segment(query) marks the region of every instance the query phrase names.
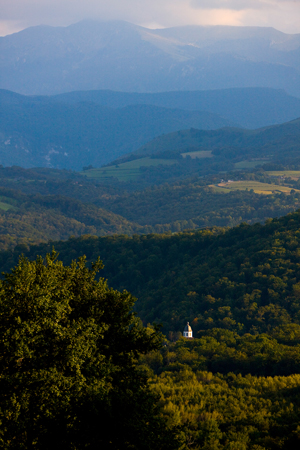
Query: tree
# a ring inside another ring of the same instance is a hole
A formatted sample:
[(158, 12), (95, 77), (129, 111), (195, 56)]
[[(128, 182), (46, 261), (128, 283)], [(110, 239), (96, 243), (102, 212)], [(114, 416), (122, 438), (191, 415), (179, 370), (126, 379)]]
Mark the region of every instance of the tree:
[(120, 293), (108, 287), (106, 281), (95, 278), (102, 264), (99, 259), (89, 270), (83, 257), (68, 266), (63, 266), (54, 252), (43, 260), (40, 256), (33, 263), (22, 256), (17, 266), (0, 283), (0, 331), (1, 335), (0, 350), (0, 446), (5, 449), (51, 449), (55, 447), (64, 449), (99, 448), (104, 445), (112, 449), (125, 449), (176, 448), (176, 442), (172, 433), (167, 431), (160, 417), (156, 399), (149, 389), (146, 378), (136, 367), (139, 355), (159, 348), (162, 342), (156, 330), (144, 328), (132, 311), (135, 299), (127, 292)]

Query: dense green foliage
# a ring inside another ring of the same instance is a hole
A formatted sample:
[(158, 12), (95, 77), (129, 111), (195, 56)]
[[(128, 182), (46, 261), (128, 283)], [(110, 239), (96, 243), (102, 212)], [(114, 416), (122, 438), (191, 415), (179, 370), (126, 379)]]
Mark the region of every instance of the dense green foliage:
[(152, 379), (154, 393), (159, 393), (164, 410), (164, 414), (171, 428), (174, 424), (182, 426), (183, 449), (209, 450), (298, 450), (300, 443), (300, 375), (296, 374), (286, 377), (259, 377), (248, 375), (244, 377), (230, 373), (223, 375), (202, 371), (192, 372), (187, 369), (177, 372), (166, 372)]
[[(275, 327), (268, 333), (245, 334), (241, 335), (233, 331), (215, 328), (197, 333), (203, 337), (188, 340), (181, 338), (174, 342), (166, 341), (162, 350), (146, 356), (143, 361), (154, 373), (159, 374), (165, 371), (176, 371), (188, 368), (193, 371), (202, 370), (216, 372), (225, 374), (229, 372), (246, 375), (250, 373), (259, 376), (268, 376), (289, 375), (295, 373), (300, 373), (300, 327), (297, 323)], [(173, 339), (180, 333), (169, 332), (169, 337)]]
[(103, 279), (97, 281), (95, 277), (102, 264), (99, 260), (88, 270), (83, 257), (67, 267), (57, 261), (54, 253), (47, 256), (45, 262), (41, 257), (32, 263), (23, 258), (12, 272), (0, 284), (0, 423), (0, 444), (3, 449), (75, 449), (108, 447), (117, 450), (125, 448), (132, 449), (175, 448), (174, 434), (166, 432), (163, 421), (159, 417), (155, 398), (149, 389), (146, 379), (137, 367), (138, 356), (160, 347), (160, 336), (152, 329), (145, 329), (131, 311), (134, 301), (133, 297), (126, 292), (120, 293), (109, 288)]

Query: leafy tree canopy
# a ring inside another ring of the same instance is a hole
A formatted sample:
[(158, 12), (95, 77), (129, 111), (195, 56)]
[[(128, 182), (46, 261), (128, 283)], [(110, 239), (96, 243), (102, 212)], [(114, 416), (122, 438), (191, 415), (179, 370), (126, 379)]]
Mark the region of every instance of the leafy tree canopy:
[(121, 293), (109, 288), (104, 280), (95, 278), (102, 265), (100, 259), (88, 269), (84, 257), (68, 266), (58, 260), (54, 251), (43, 260), (40, 256), (33, 263), (22, 257), (12, 273), (6, 275), (0, 286), (0, 331), (1, 335), (0, 350), (0, 446), (6, 449), (46, 449), (55, 447), (67, 449), (98, 448), (103, 444), (113, 449), (128, 448), (132, 449), (175, 448), (175, 440), (166, 430), (160, 418), (155, 396), (151, 394), (145, 377), (137, 367), (139, 355), (159, 348), (161, 344), (160, 334), (151, 328), (145, 329), (132, 312), (134, 298), (126, 291)]

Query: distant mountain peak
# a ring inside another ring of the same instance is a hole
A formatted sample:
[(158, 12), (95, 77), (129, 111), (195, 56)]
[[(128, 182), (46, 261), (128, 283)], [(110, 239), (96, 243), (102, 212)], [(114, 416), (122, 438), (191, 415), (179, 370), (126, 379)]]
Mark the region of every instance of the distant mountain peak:
[(293, 95), (300, 96), (300, 34), (288, 35), (272, 28), (259, 27), (209, 26), (188, 26), (158, 29), (150, 29), (124, 21), (110, 21), (85, 20), (65, 27), (38, 26), (29, 28), (18, 33), (0, 38), (1, 61), (0, 66), (0, 87), (26, 94), (53, 94), (76, 90), (108, 89), (131, 92), (161, 92), (169, 90), (198, 90), (252, 87), (282, 88)]

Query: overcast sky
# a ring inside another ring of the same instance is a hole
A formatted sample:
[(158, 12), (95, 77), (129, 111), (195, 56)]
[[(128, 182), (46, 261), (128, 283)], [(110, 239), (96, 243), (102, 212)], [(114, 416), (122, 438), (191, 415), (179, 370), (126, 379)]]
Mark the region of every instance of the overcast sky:
[(92, 19), (108, 20), (115, 19), (124, 20), (151, 28), (159, 28), (191, 24), (210, 25), (220, 24), (225, 25), (232, 25), (271, 26), (287, 33), (300, 33), (300, 0), (0, 0), (0, 35), (10, 34), (30, 26), (44, 24), (59, 26), (66, 26), (84, 19)]

